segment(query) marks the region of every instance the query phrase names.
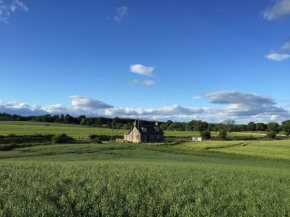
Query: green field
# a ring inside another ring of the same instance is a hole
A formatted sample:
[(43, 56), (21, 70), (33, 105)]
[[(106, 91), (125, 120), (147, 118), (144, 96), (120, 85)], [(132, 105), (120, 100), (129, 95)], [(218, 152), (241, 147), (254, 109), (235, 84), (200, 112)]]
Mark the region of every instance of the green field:
[(0, 152), (0, 216), (168, 216), (290, 216), (290, 161), (289, 157), (290, 147), (288, 140), (266, 142), (262, 141), (206, 142), (193, 142), (176, 145), (170, 145), (98, 144), (45, 145), (15, 149), (11, 151)]
[[(85, 126), (77, 125), (60, 124), (54, 123), (32, 122), (10, 121), (0, 121), (0, 135), (7, 135), (11, 134), (20, 135), (43, 134), (59, 134), (64, 133), (75, 138), (78, 137), (87, 137), (92, 134), (103, 135), (112, 135), (112, 130), (107, 128), (101, 128)], [(199, 134), (198, 132), (180, 131), (165, 131), (165, 136), (172, 136), (183, 137), (198, 136)], [(229, 133), (228, 135), (229, 137), (236, 136), (247, 136), (251, 135), (254, 137), (261, 137), (265, 136), (258, 133)], [(120, 130), (114, 129), (113, 131), (113, 135), (123, 136), (127, 130)], [(218, 133), (212, 132), (212, 136), (218, 136)]]

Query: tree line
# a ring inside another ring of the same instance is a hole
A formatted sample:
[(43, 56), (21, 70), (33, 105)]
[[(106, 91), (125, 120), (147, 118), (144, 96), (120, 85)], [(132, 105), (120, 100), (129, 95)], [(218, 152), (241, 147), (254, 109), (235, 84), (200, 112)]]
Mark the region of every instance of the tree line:
[[(284, 121), (280, 126), (278, 123), (274, 122), (265, 123), (259, 122), (258, 123), (250, 122), (247, 124), (236, 124), (234, 119), (228, 119), (221, 123), (208, 123), (204, 121), (198, 120), (194, 120), (187, 122), (174, 122), (170, 120), (165, 122), (161, 122), (160, 128), (164, 131), (168, 130), (173, 131), (199, 131), (197, 132), (212, 131), (218, 132), (223, 129), (226, 132), (259, 131), (280, 133), (278, 132), (283, 131), (285, 135), (290, 136), (290, 120)], [(112, 118), (104, 117), (86, 117), (85, 115), (81, 115), (78, 117), (74, 117), (68, 114), (54, 115), (28, 116), (24, 116), (13, 114), (13, 115), (6, 113), (0, 113), (0, 120), (19, 121), (49, 122), (50, 123), (74, 124), (98, 127), (102, 127), (118, 129), (130, 129), (133, 125), (135, 119), (129, 118), (122, 118), (116, 117)], [(154, 121), (140, 120), (139, 124), (151, 125), (155, 123)]]

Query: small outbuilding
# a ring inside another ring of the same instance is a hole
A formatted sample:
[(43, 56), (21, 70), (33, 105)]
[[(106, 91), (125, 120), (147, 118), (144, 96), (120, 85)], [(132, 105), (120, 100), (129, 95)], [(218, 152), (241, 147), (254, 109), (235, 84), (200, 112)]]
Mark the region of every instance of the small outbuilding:
[(203, 141), (202, 137), (192, 137), (192, 141)]
[(135, 143), (148, 143), (163, 142), (164, 140), (164, 133), (160, 127), (158, 126), (158, 122), (155, 122), (155, 125), (137, 125), (137, 120), (136, 122), (135, 120), (134, 125), (128, 132), (124, 134), (124, 141), (127, 141)]

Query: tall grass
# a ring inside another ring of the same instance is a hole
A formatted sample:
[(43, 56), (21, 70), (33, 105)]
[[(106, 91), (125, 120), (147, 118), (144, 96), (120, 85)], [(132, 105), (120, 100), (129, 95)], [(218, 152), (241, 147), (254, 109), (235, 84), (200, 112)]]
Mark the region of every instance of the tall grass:
[[(290, 216), (290, 162), (284, 161), (267, 160), (213, 152), (205, 147), (194, 150), (185, 149), (192, 144), (187, 142), (185, 147), (181, 145), (171, 146), (114, 144), (102, 145), (77, 145), (55, 145), (21, 148), (6, 152), (0, 152), (0, 216), (162, 216)], [(227, 147), (221, 143), (215, 146), (205, 142), (206, 147), (222, 149)]]

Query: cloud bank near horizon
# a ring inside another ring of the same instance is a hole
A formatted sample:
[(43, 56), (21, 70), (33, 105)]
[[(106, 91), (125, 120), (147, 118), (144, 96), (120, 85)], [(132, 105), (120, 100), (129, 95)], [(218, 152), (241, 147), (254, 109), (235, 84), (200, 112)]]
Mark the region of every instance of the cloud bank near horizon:
[(164, 121), (168, 120), (179, 121), (189, 121), (194, 119), (198, 119), (214, 123), (222, 122), (227, 119), (234, 119), (239, 123), (246, 123), (250, 121), (261, 122), (268, 122), (273, 121), (280, 122), (290, 118), (290, 113), (287, 109), (277, 106), (275, 100), (269, 97), (253, 93), (245, 93), (234, 91), (221, 91), (217, 92), (209, 93), (202, 96), (211, 100), (211, 104), (220, 106), (220, 108), (207, 108), (183, 107), (179, 105), (171, 105), (158, 108), (151, 108), (147, 109), (137, 108), (128, 108), (116, 107), (95, 99), (81, 96), (70, 96), (72, 102), (72, 106), (64, 106), (60, 104), (52, 105), (46, 105), (42, 106), (38, 105), (30, 105), (26, 103), (10, 102), (5, 102), (0, 100), (0, 112), (5, 112), (13, 114), (17, 114), (26, 116), (33, 115), (56, 114), (69, 114), (73, 116), (85, 115), (88, 116), (121, 117), (138, 118), (150, 120), (155, 120)]

